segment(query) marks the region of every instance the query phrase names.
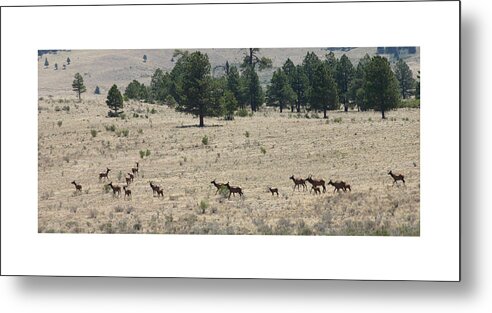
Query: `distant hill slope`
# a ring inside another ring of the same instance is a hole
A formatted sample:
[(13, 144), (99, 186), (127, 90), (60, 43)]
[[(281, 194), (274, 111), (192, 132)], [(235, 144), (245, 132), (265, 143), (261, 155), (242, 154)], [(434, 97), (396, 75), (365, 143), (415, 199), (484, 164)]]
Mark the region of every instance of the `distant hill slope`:
[[(129, 82), (135, 79), (148, 85), (155, 69), (159, 68), (169, 72), (174, 66), (172, 55), (174, 50), (143, 50), (60, 50), (54, 53), (55, 50), (45, 50), (50, 52), (38, 57), (38, 95), (45, 97), (51, 95), (55, 97), (76, 97), (71, 87), (74, 75), (78, 72), (83, 75), (84, 81), (88, 91), (82, 97), (89, 98), (105, 96), (110, 87), (115, 83), (123, 92)], [(314, 51), (322, 60), (329, 51), (325, 48), (276, 48), (272, 49), (261, 49), (260, 55), (272, 58), (274, 68), (259, 73), (261, 83), (264, 85), (268, 83), (274, 70), (279, 67), (289, 58), (296, 64), (300, 64), (307, 52)], [(208, 54), (213, 69), (216, 65), (223, 65), (227, 61), (232, 65), (239, 65), (242, 61), (247, 49), (199, 49)], [(346, 54), (355, 66), (366, 53), (372, 56), (376, 54), (376, 47), (371, 48), (354, 48), (349, 51), (333, 51), (338, 59), (342, 54)], [(413, 71), (415, 76), (420, 67), (420, 49), (417, 47), (417, 54), (411, 56), (405, 60)], [(72, 62), (64, 71), (61, 67), (65, 64), (68, 56)], [(101, 96), (94, 95), (95, 86), (100, 86)], [(49, 62), (49, 68), (44, 67), (45, 57)], [(147, 55), (147, 62), (143, 62), (143, 55)], [(58, 63), (58, 70), (54, 70), (54, 63)]]

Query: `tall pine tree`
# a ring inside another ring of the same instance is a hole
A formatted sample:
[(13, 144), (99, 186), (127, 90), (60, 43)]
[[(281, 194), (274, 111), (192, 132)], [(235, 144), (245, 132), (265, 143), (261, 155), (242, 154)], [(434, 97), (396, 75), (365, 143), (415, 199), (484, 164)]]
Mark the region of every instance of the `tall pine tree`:
[(407, 64), (401, 59), (395, 64), (395, 75), (399, 83), (400, 94), (403, 99), (407, 99), (411, 95), (413, 90), (415, 86), (415, 82), (412, 72)]
[(123, 108), (123, 97), (118, 89), (118, 87), (114, 84), (109, 91), (107, 97), (106, 103), (107, 105), (113, 112), (110, 111), (108, 115), (111, 117), (116, 117), (123, 112), (120, 111), (120, 109)]
[(294, 103), (295, 105), (296, 95), (294, 91), (293, 91), (289, 82), (286, 73), (281, 69), (276, 70), (272, 76), (271, 83), (267, 89), (267, 104), (273, 106), (278, 106), (282, 114), (282, 112), (284, 107), (289, 104), (293, 107)]
[(313, 76), (313, 85), (311, 86), (310, 97), (310, 104), (312, 109), (319, 110), (324, 112), (324, 118), (327, 118), (327, 110), (333, 110), (337, 108), (337, 104), (338, 100), (336, 83), (326, 63), (320, 63), (315, 69)]
[(338, 88), (338, 92), (340, 100), (343, 103), (345, 112), (347, 112), (349, 107), (349, 87), (353, 77), (354, 73), (354, 69), (352, 64), (348, 57), (344, 53), (338, 62), (337, 61), (336, 68), (335, 77), (337, 84)]
[(72, 84), (72, 89), (77, 93), (79, 101), (81, 101), (81, 94), (85, 92), (86, 90), (86, 88), (84, 84), (83, 77), (79, 74), (81, 73), (76, 73), (74, 77), (74, 80)]

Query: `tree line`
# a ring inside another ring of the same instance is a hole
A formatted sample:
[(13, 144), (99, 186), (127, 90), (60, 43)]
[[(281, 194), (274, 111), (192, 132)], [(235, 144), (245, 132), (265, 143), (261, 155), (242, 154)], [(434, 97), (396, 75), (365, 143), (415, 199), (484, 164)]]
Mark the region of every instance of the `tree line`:
[[(375, 110), (381, 112), (383, 119), (386, 111), (396, 108), (402, 99), (406, 99), (413, 96), (420, 98), (420, 71), (415, 82), (412, 72), (406, 63), (400, 59), (393, 68), (385, 57), (364, 55), (355, 68), (345, 53), (338, 60), (331, 51), (322, 60), (313, 52), (308, 52), (300, 65), (295, 65), (290, 59), (286, 60), (282, 67), (276, 70), (265, 90), (261, 87), (258, 72), (272, 67), (272, 59), (260, 56), (260, 48), (249, 48), (244, 56), (243, 62), (237, 67), (227, 62), (212, 69), (207, 54), (197, 51), (193, 52), (176, 50), (173, 55), (174, 67), (169, 73), (156, 68), (148, 86), (135, 80), (128, 84), (122, 97), (115, 84), (110, 90), (107, 102), (114, 112), (112, 116), (118, 115), (118, 110), (122, 108), (124, 99), (142, 100), (151, 103), (167, 104), (174, 107), (177, 111), (191, 114), (199, 118), (199, 126), (204, 127), (204, 117), (222, 117), (231, 120), (237, 111), (244, 112), (248, 106), (255, 113), (263, 104), (279, 108), (280, 113), (287, 109), (293, 112), (310, 111), (323, 112), (325, 119), (328, 111), (342, 108), (347, 111), (351, 108), (361, 110)], [(224, 75), (216, 78), (211, 74), (219, 67), (223, 67)]]

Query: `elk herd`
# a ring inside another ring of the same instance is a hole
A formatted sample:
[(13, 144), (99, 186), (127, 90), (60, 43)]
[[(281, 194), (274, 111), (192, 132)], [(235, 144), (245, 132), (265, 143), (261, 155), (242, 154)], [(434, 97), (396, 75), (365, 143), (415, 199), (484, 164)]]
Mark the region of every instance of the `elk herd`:
[[(308, 191), (307, 182), (311, 185), (310, 194), (314, 191), (314, 195), (321, 195), (321, 187), (324, 194), (326, 191), (326, 185), (330, 185), (334, 187), (333, 192), (347, 191), (352, 191), (350, 184), (349, 184), (344, 181), (333, 181), (330, 179), (328, 183), (323, 179), (313, 178), (311, 174), (306, 178), (296, 177), (293, 175), (288, 178), (294, 182), (293, 191), (297, 190)], [(122, 188), (124, 192), (124, 197), (130, 199), (132, 196), (132, 192), (129, 188), (130, 184), (133, 183), (139, 172), (139, 162), (135, 162), (136, 166), (130, 169), (132, 170), (125, 175), (126, 185), (122, 187), (114, 184), (111, 180), (106, 186), (110, 188), (113, 192), (113, 196), (121, 196)], [(236, 186), (232, 186), (228, 183), (218, 183), (215, 178), (211, 183), (216, 187), (215, 195), (222, 189), (228, 192), (228, 200), (233, 194), (234, 198), (237, 193), (240, 197), (244, 195), (242, 187)], [(149, 181), (149, 185), (152, 191), (153, 196), (164, 197), (164, 192), (161, 186)], [(405, 184), (404, 174), (394, 174), (391, 169), (388, 173), (393, 179), (393, 186), (400, 181)], [(99, 181), (105, 180), (108, 181), (109, 177), (110, 168), (106, 168), (106, 170), (99, 173)], [(279, 196), (279, 189), (276, 187), (269, 186), (268, 189), (272, 196)], [(75, 180), (71, 182), (75, 188), (75, 192), (82, 193), (82, 185), (75, 182)]]

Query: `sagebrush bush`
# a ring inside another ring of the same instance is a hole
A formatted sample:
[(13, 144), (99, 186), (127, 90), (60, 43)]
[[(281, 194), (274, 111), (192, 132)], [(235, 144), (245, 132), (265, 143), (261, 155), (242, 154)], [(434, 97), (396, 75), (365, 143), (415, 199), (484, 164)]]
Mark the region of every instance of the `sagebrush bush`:
[(236, 113), (237, 116), (240, 117), (246, 117), (248, 116), (248, 112), (247, 109), (243, 108), (241, 109), (239, 109)]
[(91, 129), (91, 135), (93, 138), (97, 136), (97, 130), (93, 129)]
[(204, 145), (208, 145), (209, 141), (208, 136), (206, 135), (204, 135), (202, 139), (202, 144)]

